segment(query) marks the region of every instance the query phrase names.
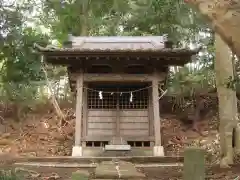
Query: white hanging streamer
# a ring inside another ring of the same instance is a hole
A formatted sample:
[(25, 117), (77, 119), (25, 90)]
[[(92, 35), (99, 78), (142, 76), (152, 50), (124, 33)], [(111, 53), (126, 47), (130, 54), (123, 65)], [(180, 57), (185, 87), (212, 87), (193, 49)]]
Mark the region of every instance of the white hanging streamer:
[(133, 100), (133, 93), (131, 92), (130, 98), (130, 102), (134, 101)]
[(160, 99), (166, 94), (168, 90), (163, 91), (161, 88), (162, 93), (163, 92), (161, 96), (157, 98)]
[(99, 91), (99, 97), (102, 101), (103, 98), (102, 91)]

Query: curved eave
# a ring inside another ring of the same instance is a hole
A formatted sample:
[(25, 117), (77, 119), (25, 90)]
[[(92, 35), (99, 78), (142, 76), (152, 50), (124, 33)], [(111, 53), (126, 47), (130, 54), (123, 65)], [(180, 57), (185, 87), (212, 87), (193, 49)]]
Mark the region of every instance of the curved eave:
[(86, 59), (91, 58), (102, 58), (100, 57), (109, 58), (115, 57), (128, 58), (142, 58), (150, 60), (155, 59), (160, 60), (164, 60), (169, 59), (165, 63), (169, 65), (183, 65), (191, 61), (192, 57), (198, 53), (201, 49), (189, 50), (191, 49), (178, 48), (170, 49), (172, 48), (138, 49), (90, 49), (68, 48), (45, 48), (35, 44), (35, 48), (37, 51), (45, 56), (45, 60), (50, 63), (62, 65), (71, 64), (73, 61)]
[(147, 53), (148, 56), (152, 54), (153, 55), (159, 54), (166, 55), (176, 54), (181, 55), (194, 55), (198, 53), (200, 49), (200, 48), (192, 50), (185, 48), (152, 48), (146, 49), (148, 48), (140, 49), (100, 49), (102, 48), (96, 49), (90, 49), (70, 48), (44, 48), (37, 44), (34, 45), (34, 46), (36, 50), (37, 50), (41, 53), (47, 54), (66, 55), (70, 54), (77, 55), (93, 55), (91, 54), (98, 55), (105, 55), (103, 54), (109, 55), (123, 53), (138, 53), (136, 54), (143, 53)]

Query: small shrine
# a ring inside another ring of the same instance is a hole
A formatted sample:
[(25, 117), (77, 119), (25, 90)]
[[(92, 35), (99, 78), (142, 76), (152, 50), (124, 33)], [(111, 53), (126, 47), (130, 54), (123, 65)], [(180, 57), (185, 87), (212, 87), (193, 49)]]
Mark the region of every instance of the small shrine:
[(141, 156), (164, 156), (164, 150), (161, 140), (161, 123), (159, 103), (159, 99), (162, 93), (161, 88), (165, 81), (169, 70), (169, 66), (182, 66), (191, 61), (192, 56), (197, 54), (198, 50), (193, 50), (182, 48), (173, 48), (171, 43), (163, 36), (146, 36), (142, 37), (132, 36), (110, 37), (75, 37), (70, 35), (68, 40), (62, 48), (42, 47), (36, 44), (35, 47), (44, 58), (45, 61), (54, 65), (62, 65), (67, 66), (71, 90), (76, 93), (76, 111), (75, 134), (75, 144), (72, 150), (72, 156), (100, 156), (105, 151), (130, 151), (132, 155)]

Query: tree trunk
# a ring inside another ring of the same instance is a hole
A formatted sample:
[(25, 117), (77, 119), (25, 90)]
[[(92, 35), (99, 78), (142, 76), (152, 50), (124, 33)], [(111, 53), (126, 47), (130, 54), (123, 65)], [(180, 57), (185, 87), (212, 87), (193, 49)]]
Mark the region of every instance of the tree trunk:
[(88, 23), (87, 19), (88, 21), (89, 11), (89, 2), (88, 0), (81, 3), (81, 16), (80, 14), (81, 22), (81, 29), (80, 36), (88, 36), (89, 34), (89, 27)]
[(239, 36), (240, 20), (240, 1), (238, 0), (186, 0), (184, 1), (196, 7), (202, 15), (203, 15), (209, 20), (212, 27), (214, 31), (218, 33), (227, 45), (229, 46), (233, 53), (240, 57), (240, 40)]
[(64, 114), (61, 110), (58, 103), (54, 93), (53, 90), (52, 86), (48, 78), (48, 76), (47, 72), (45, 68), (45, 66), (43, 63), (42, 68), (42, 69), (44, 73), (48, 88), (49, 88), (51, 96), (51, 103), (52, 103), (54, 108), (57, 115), (60, 119), (59, 125), (60, 127), (66, 122), (66, 118)]
[[(234, 152), (233, 151), (233, 141), (237, 138), (233, 137), (233, 132), (238, 130), (237, 126), (238, 120), (238, 115), (237, 104), (236, 91), (230, 88), (226, 88), (226, 83), (229, 81), (228, 78), (233, 76), (233, 67), (231, 55), (231, 51), (226, 44), (217, 33), (215, 36), (215, 42), (216, 54), (215, 61), (216, 81), (217, 91), (219, 102), (219, 111), (220, 127), (219, 125), (220, 139), (221, 153), (222, 157), (221, 164), (222, 167), (227, 167), (233, 163)], [(234, 133), (235, 136), (238, 133)]]

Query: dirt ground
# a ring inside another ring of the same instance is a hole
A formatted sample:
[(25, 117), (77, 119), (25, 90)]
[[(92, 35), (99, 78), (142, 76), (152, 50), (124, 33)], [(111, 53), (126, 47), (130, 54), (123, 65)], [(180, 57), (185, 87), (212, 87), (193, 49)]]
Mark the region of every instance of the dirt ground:
[[(34, 112), (26, 114), (21, 123), (17, 122), (10, 118), (4, 118), (3, 122), (0, 126), (0, 153), (7, 153), (11, 156), (67, 156), (71, 155), (71, 150), (73, 143), (74, 123), (74, 110), (70, 108), (65, 108), (64, 112), (67, 116), (68, 123), (63, 127), (59, 128), (59, 119), (50, 111), (46, 113), (34, 113)], [(200, 146), (205, 148), (208, 153), (206, 157), (207, 162), (214, 164), (219, 163), (219, 138), (217, 130), (217, 122), (215, 117), (203, 120), (199, 125), (202, 135), (190, 129), (186, 129), (182, 122), (178, 120), (176, 115), (162, 114), (161, 123), (163, 144), (167, 155), (172, 156), (177, 155), (181, 155), (185, 147), (190, 146)], [(157, 168), (147, 168), (141, 169), (148, 177), (148, 179), (159, 179), (164, 180), (177, 179), (181, 179), (182, 173), (182, 168), (168, 168), (163, 168), (165, 169)], [(223, 170), (218, 168), (208, 169), (207, 172), (207, 179), (230, 180), (235, 180), (240, 174), (239, 167), (233, 167), (232, 169)], [(36, 179), (50, 179), (45, 177), (50, 177), (54, 172), (62, 179), (66, 179), (70, 177), (70, 174), (77, 170), (67, 168), (63, 171), (62, 169), (42, 168), (42, 167), (35, 170), (42, 175)]]
[[(146, 168), (141, 171), (144, 171), (145, 172), (148, 178), (148, 179), (155, 180), (182, 180), (183, 172), (182, 173), (183, 169), (181, 168), (176, 168), (170, 167), (172, 168), (163, 168), (165, 169), (157, 168)], [(218, 167), (210, 168), (206, 170), (206, 180), (238, 180), (238, 177), (240, 177), (240, 172), (239, 170), (240, 166), (229, 169), (221, 169)]]
[[(9, 153), (22, 156), (66, 156), (71, 155), (71, 149), (73, 144), (74, 126), (74, 114), (72, 109), (65, 109), (64, 111), (68, 118), (68, 123), (60, 128), (59, 125), (59, 119), (52, 113), (47, 113), (43, 115), (35, 113), (27, 114), (21, 122), (21, 123), (16, 122), (11, 119), (5, 119), (4, 123), (0, 125), (0, 153)], [(181, 155), (185, 147), (191, 145), (201, 145), (205, 146), (209, 153), (212, 147), (206, 147), (209, 145), (217, 145), (213, 147), (218, 149), (218, 134), (217, 132), (214, 118), (205, 120), (199, 123), (202, 135), (190, 129), (184, 130), (187, 128), (178, 119), (176, 115), (163, 114), (161, 121), (162, 141), (167, 155)]]

